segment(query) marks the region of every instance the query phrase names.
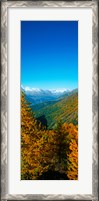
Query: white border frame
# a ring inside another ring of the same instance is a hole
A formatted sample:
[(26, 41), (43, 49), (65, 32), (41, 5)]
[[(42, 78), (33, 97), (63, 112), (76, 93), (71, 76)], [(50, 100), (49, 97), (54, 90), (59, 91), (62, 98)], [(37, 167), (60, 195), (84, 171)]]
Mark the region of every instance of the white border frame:
[[(9, 177), (8, 179), (9, 193), (12, 194), (49, 194), (86, 194), (91, 194), (92, 192), (92, 136), (92, 73), (92, 17), (92, 11), (90, 7), (85, 10), (82, 8), (79, 9), (75, 8), (63, 8), (65, 9), (57, 8), (50, 9), (40, 8), (33, 8), (29, 9), (25, 8), (9, 8), (8, 11), (8, 67), (9, 71), (8, 82), (8, 88), (9, 92), (8, 101), (8, 143), (9, 141), (8, 148), (9, 146), (8, 153), (8, 173)], [(20, 143), (20, 132), (21, 134), (20, 125), (20, 110), (21, 112), (20, 103), (20, 66), (21, 62), (20, 53), (21, 49), (20, 45), (21, 43), (20, 39), (21, 33), (21, 21), (31, 21), (35, 20), (46, 21), (51, 21), (55, 20), (66, 21), (66, 20), (71, 21), (78, 21), (78, 44), (79, 54), (78, 58), (79, 62), (79, 67), (78, 69), (79, 73), (78, 77), (79, 77), (78, 91), (79, 109), (78, 111), (79, 115), (79, 132), (78, 136), (79, 144), (79, 163), (78, 167), (79, 172), (77, 181), (72, 181), (68, 180), (64, 181), (35, 181), (20, 181), (20, 174), (21, 170), (19, 169), (20, 165)], [(46, 188), (47, 185), (50, 188)]]

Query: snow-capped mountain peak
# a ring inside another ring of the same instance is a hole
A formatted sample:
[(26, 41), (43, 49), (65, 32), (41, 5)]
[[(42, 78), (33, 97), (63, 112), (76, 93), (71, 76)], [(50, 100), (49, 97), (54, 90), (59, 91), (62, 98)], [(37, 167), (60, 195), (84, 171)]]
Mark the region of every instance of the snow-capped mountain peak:
[(25, 87), (24, 88), (22, 84), (21, 86), (21, 90), (22, 89), (26, 92), (40, 92), (42, 90), (38, 88), (31, 88), (27, 86)]
[(59, 88), (57, 89), (52, 89), (48, 90), (51, 91), (53, 93), (62, 93), (70, 91), (69, 89), (63, 88)]
[(35, 92), (41, 92), (41, 89), (37, 88), (32, 88), (31, 90)]
[(55, 94), (67, 92), (68, 92), (71, 90), (64, 88), (50, 89), (45, 89), (35, 88), (25, 87), (21, 86), (22, 89), (26, 92), (38, 93), (42, 92), (46, 93), (51, 92), (49, 93)]
[(51, 101), (58, 100), (64, 96), (65, 94), (67, 97), (70, 92), (71, 94), (71, 90), (65, 88), (49, 89), (45, 89), (35, 88), (25, 87), (21, 86), (22, 91), (25, 93), (26, 97), (26, 98), (30, 103), (35, 104), (46, 102)]

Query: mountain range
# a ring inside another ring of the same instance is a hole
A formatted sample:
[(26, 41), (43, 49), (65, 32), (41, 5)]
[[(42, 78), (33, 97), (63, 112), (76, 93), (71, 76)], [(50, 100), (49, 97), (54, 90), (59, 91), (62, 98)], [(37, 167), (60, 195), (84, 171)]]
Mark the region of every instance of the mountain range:
[(61, 89), (44, 89), (46, 90), (37, 88), (32, 88), (30, 89), (29, 87), (25, 87), (25, 88), (21, 86), (22, 92), (23, 90), (26, 96), (27, 101), (31, 103), (31, 105), (33, 105), (46, 102), (51, 101), (55, 101), (62, 97), (62, 96), (67, 95), (71, 92), (70, 90), (65, 88)]
[(75, 125), (79, 124), (78, 123), (78, 89), (71, 90), (71, 91), (67, 89), (51, 89), (47, 90), (34, 88), (31, 89), (27, 88), (22, 88), (22, 92), (23, 90), (26, 96), (26, 100), (30, 103), (30, 107), (31, 107), (34, 113), (35, 118), (39, 120), (44, 126), (48, 127), (48, 129), (53, 129), (55, 126), (57, 122), (61, 121), (62, 123), (66, 122), (68, 123), (72, 123)]

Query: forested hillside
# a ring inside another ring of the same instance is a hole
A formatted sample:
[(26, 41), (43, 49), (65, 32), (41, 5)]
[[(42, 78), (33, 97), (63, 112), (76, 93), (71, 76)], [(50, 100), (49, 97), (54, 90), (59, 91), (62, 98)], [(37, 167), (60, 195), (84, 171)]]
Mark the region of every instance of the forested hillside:
[[(50, 130), (45, 127), (43, 127), (41, 123), (35, 118), (32, 110), (27, 102), (25, 98), (25, 95), (22, 91), (21, 96), (21, 179), (24, 180), (32, 180), (37, 179), (35, 180), (44, 179), (49, 179), (48, 175), (50, 174), (50, 179), (59, 179), (77, 180), (78, 178), (78, 126), (76, 126), (71, 123), (68, 124), (67, 122), (63, 123), (62, 124), (59, 120), (56, 124), (57, 124), (55, 128)], [(70, 114), (67, 116), (69, 120), (70, 118), (68, 117), (72, 114), (73, 108), (72, 104), (76, 103), (74, 104), (76, 113), (77, 111), (77, 93), (76, 96), (75, 96), (68, 100), (69, 101), (63, 99), (59, 106), (58, 103), (55, 103), (54, 107), (57, 108), (57, 113), (59, 108), (60, 109), (64, 108), (63, 110), (64, 112), (63, 116), (67, 115), (67, 112)], [(62, 113), (59, 113), (60, 114), (62, 119)], [(69, 109), (71, 112), (69, 113)], [(56, 117), (54, 114), (54, 118)], [(67, 101), (67, 106), (66, 104)], [(57, 115), (58, 116), (58, 112)]]
[(67, 122), (68, 123), (74, 123), (72, 124), (77, 125), (78, 123), (78, 92), (74, 92), (76, 93), (71, 94), (68, 96), (64, 96), (62, 100), (62, 97), (61, 100), (48, 102), (49, 103), (43, 103), (36, 105), (32, 106), (32, 108), (35, 113), (35, 117), (41, 120), (42, 123), (44, 123), (46, 118), (46, 126), (50, 129), (54, 128), (57, 122), (61, 121), (63, 123)]

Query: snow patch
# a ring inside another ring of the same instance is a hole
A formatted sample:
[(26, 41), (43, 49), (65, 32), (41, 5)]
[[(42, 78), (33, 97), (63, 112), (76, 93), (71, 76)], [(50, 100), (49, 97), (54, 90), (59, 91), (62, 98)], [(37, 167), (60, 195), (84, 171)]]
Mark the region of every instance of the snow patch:
[(72, 90), (64, 88), (50, 89), (43, 89), (37, 88), (33, 88), (27, 87), (29, 86), (23, 87), (21, 84), (21, 88), (25, 90), (23, 91), (30, 92), (38, 93), (43, 92), (47, 92), (45, 93), (49, 92), (53, 94), (57, 94), (66, 92), (70, 92)]
[(60, 93), (69, 92), (70, 90), (65, 88), (62, 88), (58, 89), (51, 89), (49, 90), (53, 93)]

